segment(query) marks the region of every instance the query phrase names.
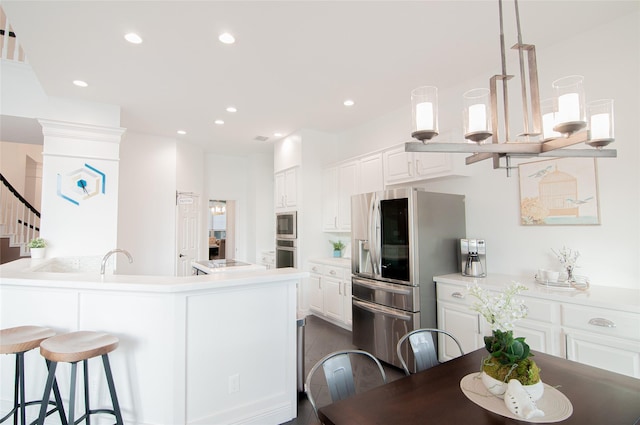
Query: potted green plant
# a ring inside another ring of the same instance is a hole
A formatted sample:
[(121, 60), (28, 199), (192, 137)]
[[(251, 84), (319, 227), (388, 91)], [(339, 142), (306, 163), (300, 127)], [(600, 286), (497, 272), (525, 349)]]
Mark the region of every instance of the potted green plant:
[(33, 259), (39, 259), (44, 258), (47, 244), (43, 238), (35, 238), (30, 241), (27, 245), (30, 250), (32, 260)]
[(333, 256), (336, 257), (341, 257), (342, 255), (342, 250), (347, 246), (341, 241), (329, 241), (333, 246), (334, 251), (333, 252)]
[(501, 293), (491, 293), (477, 284), (469, 288), (469, 294), (479, 300), (472, 305), (471, 309), (480, 313), (491, 326), (491, 335), (484, 337), (485, 347), (489, 354), (482, 362), (482, 381), (490, 392), (499, 397), (503, 396), (511, 379), (518, 380), (534, 401), (540, 398), (543, 392), (543, 386), (540, 376), (540, 369), (532, 358), (533, 355), (524, 337), (513, 337), (513, 328), (516, 321), (525, 317), (527, 313), (526, 307), (521, 299), (517, 299), (516, 295), (527, 288), (522, 284), (514, 282)]

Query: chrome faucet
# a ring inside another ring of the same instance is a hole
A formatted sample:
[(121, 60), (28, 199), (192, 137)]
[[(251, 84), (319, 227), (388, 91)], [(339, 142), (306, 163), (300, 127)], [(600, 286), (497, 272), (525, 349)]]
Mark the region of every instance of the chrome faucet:
[(109, 257), (113, 254), (118, 253), (118, 252), (123, 253), (128, 257), (129, 263), (133, 263), (133, 258), (129, 252), (123, 249), (113, 249), (106, 253), (103, 258), (101, 263), (101, 267), (100, 274), (104, 276), (106, 263)]

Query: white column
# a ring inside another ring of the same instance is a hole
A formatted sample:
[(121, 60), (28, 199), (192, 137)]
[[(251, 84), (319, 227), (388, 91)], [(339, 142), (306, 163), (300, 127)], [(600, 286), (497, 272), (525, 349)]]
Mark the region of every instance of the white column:
[(47, 257), (101, 255), (116, 247), (117, 242), (119, 151), (119, 147), (124, 128), (115, 127), (106, 127), (40, 119), (44, 136), (42, 180), (42, 204), (41, 235), (48, 243)]

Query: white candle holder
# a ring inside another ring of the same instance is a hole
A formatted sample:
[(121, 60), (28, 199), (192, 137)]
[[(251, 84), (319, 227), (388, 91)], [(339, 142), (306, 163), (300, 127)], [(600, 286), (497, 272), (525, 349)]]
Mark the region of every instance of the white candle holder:
[(588, 122), (588, 127), (590, 135), (589, 139), (586, 143), (599, 149), (609, 144), (615, 140), (614, 135), (614, 122), (613, 99), (604, 99), (590, 102), (587, 106)]
[(423, 86), (415, 89), (411, 92), (412, 110), (412, 137), (424, 142), (431, 139), (439, 134), (438, 129), (438, 100), (437, 87), (431, 86)]
[(586, 127), (585, 106), (585, 98), (583, 86), (583, 77), (578, 75), (574, 75), (557, 79), (552, 83), (555, 93), (556, 121), (553, 130), (568, 136)]
[(491, 120), (490, 93), (489, 89), (481, 88), (468, 90), (464, 95), (464, 112), (463, 114), (465, 139), (475, 142), (481, 142), (493, 135), (491, 128)]
[(554, 100), (553, 98), (549, 98), (541, 101), (540, 105), (542, 121), (542, 129), (543, 141), (545, 142), (561, 137), (561, 133), (553, 130), (556, 120), (556, 110)]

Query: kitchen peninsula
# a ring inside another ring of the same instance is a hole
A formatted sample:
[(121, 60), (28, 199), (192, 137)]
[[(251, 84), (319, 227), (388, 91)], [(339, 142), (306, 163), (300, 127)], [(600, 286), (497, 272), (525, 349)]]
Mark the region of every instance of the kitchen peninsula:
[[(81, 330), (97, 330), (111, 333), (119, 338), (121, 344), (110, 356), (117, 391), (126, 424), (188, 424), (243, 423), (279, 424), (296, 417), (296, 285), (308, 274), (294, 269), (278, 269), (181, 277), (161, 276), (101, 275), (97, 272), (50, 272), (33, 271), (39, 263), (25, 258), (0, 266), (0, 328), (24, 325), (48, 326), (60, 333)], [(45, 365), (36, 349), (26, 353), (28, 399), (37, 399), (41, 394), (46, 376)], [(0, 400), (3, 406), (12, 400), (13, 357), (3, 355), (0, 371)], [(91, 396), (96, 404), (109, 405), (104, 381), (96, 379)], [(63, 398), (69, 396), (67, 380), (60, 381)], [(94, 377), (98, 376), (100, 364), (89, 363)]]

